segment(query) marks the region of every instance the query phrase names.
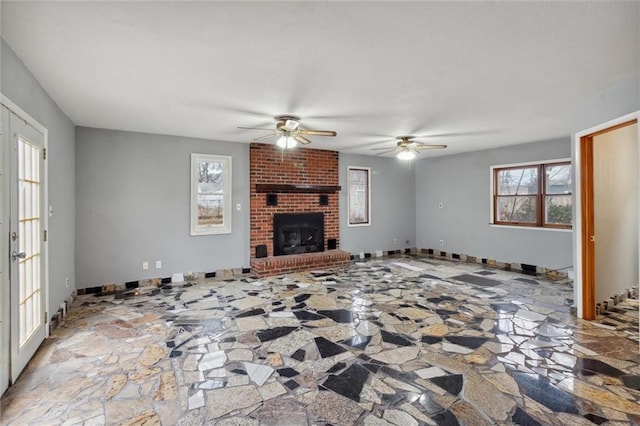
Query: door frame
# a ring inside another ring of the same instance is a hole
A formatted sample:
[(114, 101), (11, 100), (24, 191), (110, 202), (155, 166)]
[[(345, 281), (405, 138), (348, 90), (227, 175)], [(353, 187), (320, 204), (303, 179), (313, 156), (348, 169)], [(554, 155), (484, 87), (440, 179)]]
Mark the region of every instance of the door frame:
[[(10, 202), (9, 189), (10, 180), (7, 176), (8, 168), (10, 161), (11, 140), (6, 133), (9, 129), (3, 129), (3, 141), (2, 145), (3, 171), (4, 180), (2, 184), (2, 210), (5, 214), (0, 237), (3, 255), (0, 260), (3, 264), (0, 300), (0, 317), (1, 321), (0, 344), (3, 349), (0, 352), (0, 396), (11, 382), (10, 346), (11, 342), (10, 317), (9, 270), (9, 238), (10, 230), (9, 225), (8, 206)], [(6, 108), (39, 132), (43, 134), (44, 149), (48, 151), (48, 129), (0, 92), (0, 104)], [(49, 277), (49, 249), (48, 242), (51, 236), (47, 235), (47, 241), (43, 241), (42, 250), (44, 257), (43, 280), (43, 294), (44, 310), (46, 314), (44, 328), (46, 339), (49, 335), (49, 322), (50, 318), (49, 311), (50, 294)], [(44, 193), (43, 201), (45, 209), (43, 217), (43, 228), (49, 235), (48, 170), (48, 161), (44, 161), (43, 189)]]
[[(576, 305), (578, 318), (589, 319), (595, 319), (595, 286), (593, 270), (594, 252), (593, 245), (589, 245), (589, 236), (593, 234), (593, 170), (592, 166), (593, 154), (593, 137), (631, 124), (635, 120), (636, 122), (640, 121), (640, 111), (636, 111), (574, 134), (572, 142), (574, 153), (575, 192), (574, 203), (575, 207), (574, 228), (574, 298)], [(640, 125), (637, 135), (640, 141)], [(640, 243), (640, 231), (637, 239)], [(640, 164), (640, 154), (637, 162)]]

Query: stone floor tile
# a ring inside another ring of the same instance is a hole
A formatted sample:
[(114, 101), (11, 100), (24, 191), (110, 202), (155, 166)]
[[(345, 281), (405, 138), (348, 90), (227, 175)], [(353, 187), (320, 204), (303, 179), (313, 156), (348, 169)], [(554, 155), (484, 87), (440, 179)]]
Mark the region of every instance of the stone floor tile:
[(201, 280), (196, 285), (163, 284), (119, 297), (84, 295), (75, 300), (63, 322), (41, 347), (21, 377), (1, 399), (0, 423), (21, 424), (83, 423), (88, 424), (174, 424), (180, 425), (331, 424), (580, 424), (599, 423), (629, 425), (640, 421), (640, 355), (638, 351), (638, 300), (628, 298), (591, 323), (574, 318), (564, 301), (573, 298), (571, 282), (550, 282), (539, 276), (526, 278), (514, 272), (420, 256), (411, 255), (387, 259), (364, 259), (347, 268), (264, 278), (259, 281), (241, 277)]

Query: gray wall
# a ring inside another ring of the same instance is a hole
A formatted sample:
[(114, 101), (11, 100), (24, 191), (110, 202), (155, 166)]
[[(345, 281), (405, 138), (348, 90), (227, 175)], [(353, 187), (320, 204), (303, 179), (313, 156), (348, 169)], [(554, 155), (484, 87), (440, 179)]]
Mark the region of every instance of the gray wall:
[[(205, 272), (234, 267), (247, 267), (249, 263), (249, 185), (248, 177), (249, 145), (178, 137), (78, 127), (76, 131), (76, 200), (76, 271), (78, 288), (96, 286), (111, 282), (119, 283), (145, 278), (168, 277), (177, 272)], [(232, 155), (233, 185), (233, 203), (232, 234), (190, 237), (190, 153)], [(142, 271), (142, 261), (149, 261), (149, 270)], [(162, 260), (162, 269), (155, 269), (155, 260)], [(242, 211), (236, 211), (236, 203), (241, 203)]]
[[(340, 181), (342, 188), (340, 195), (340, 248), (351, 253), (368, 252), (373, 253), (377, 250), (391, 250), (415, 247), (415, 176), (413, 162), (407, 162), (392, 158), (348, 154), (340, 153), (339, 159)], [(348, 227), (348, 183), (347, 170), (349, 166), (371, 167), (371, 226), (361, 227)], [(408, 239), (410, 244), (405, 244)], [(397, 238), (397, 244), (393, 243)]]
[[(571, 152), (570, 139), (566, 138), (448, 156), (419, 160), (416, 164), (416, 231), (418, 247), (439, 249), (448, 252), (459, 253), (501, 261), (524, 263), (553, 268), (566, 268), (572, 266), (572, 232), (539, 229), (489, 226), (492, 195), (490, 184), (490, 166), (565, 158), (569, 158)], [(441, 201), (444, 208), (438, 208)], [(444, 240), (444, 245), (440, 245), (440, 240)]]
[[(49, 205), (53, 206), (54, 214), (49, 219), (48, 229), (49, 269), (49, 303), (48, 312), (53, 313), (75, 288), (74, 255), (75, 250), (74, 221), (75, 216), (74, 125), (71, 121), (49, 96), (21, 61), (2, 39), (1, 41), (0, 59), (1, 65), (0, 92), (41, 124), (48, 129), (48, 187)], [(69, 286), (64, 285), (67, 277), (69, 278)]]

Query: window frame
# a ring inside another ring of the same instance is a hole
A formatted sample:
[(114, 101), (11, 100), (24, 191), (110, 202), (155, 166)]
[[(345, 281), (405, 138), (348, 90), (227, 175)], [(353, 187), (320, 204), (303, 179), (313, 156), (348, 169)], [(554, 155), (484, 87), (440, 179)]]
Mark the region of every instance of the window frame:
[[(555, 166), (566, 165), (572, 167), (572, 163), (570, 158), (565, 158), (553, 160), (504, 165), (491, 166), (491, 213), (490, 224), (492, 225), (530, 229), (569, 230), (573, 230), (573, 224), (558, 224), (545, 222), (547, 205), (546, 200), (548, 196), (571, 196), (573, 205), (574, 200), (573, 183), (572, 183), (570, 193), (556, 194), (546, 192), (546, 168)], [(533, 168), (537, 169), (537, 190), (536, 194), (522, 194), (519, 196), (535, 196), (536, 216), (536, 222), (503, 221), (498, 219), (498, 201), (500, 197), (514, 197), (518, 195), (498, 195), (498, 188), (499, 182), (498, 177), (498, 173), (502, 171), (509, 170), (527, 169), (528, 168)], [(573, 182), (573, 170), (571, 170), (572, 180)]]
[[(226, 234), (230, 234), (232, 230), (232, 156), (191, 153), (191, 160), (190, 185), (191, 189), (190, 220), (190, 236), (196, 236)], [(200, 225), (198, 222), (198, 191), (199, 175), (198, 177), (199, 165), (204, 162), (217, 162), (223, 164), (224, 187), (221, 193), (223, 201), (223, 207), (222, 211), (223, 219), (221, 224), (217, 225)]]
[[(347, 227), (362, 227), (371, 226), (371, 167), (348, 166), (347, 179), (348, 188), (347, 213)], [(365, 217), (364, 221), (352, 222), (351, 218), (353, 206), (352, 205), (352, 199), (355, 195), (356, 191), (352, 184), (352, 176), (353, 172), (366, 173), (366, 179), (364, 183), (365, 187), (363, 191), (358, 191), (363, 193), (365, 200), (364, 206), (365, 212), (363, 212)]]

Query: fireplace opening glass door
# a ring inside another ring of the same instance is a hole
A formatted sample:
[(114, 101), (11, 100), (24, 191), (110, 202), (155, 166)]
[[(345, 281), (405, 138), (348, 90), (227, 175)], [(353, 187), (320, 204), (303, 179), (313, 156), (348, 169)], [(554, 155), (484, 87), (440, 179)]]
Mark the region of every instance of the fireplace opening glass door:
[(324, 251), (324, 213), (284, 213), (284, 214), (274, 214), (274, 256)]

